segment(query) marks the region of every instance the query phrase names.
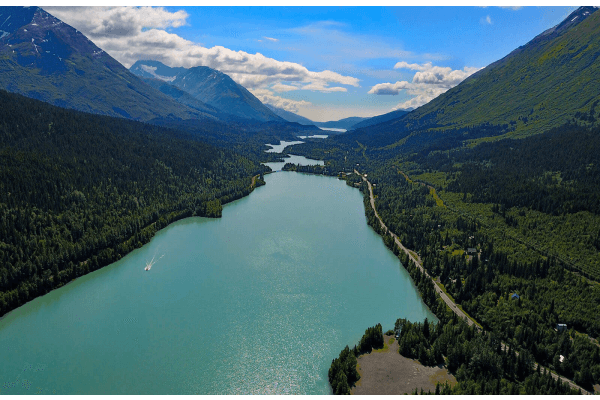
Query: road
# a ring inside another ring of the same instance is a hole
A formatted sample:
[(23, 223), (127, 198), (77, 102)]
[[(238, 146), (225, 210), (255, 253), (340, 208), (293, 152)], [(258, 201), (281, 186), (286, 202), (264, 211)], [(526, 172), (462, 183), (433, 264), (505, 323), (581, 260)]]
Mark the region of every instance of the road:
[(380, 217), (376, 209), (372, 186), (365, 176), (361, 174), (355, 169), (354, 172), (361, 176), (362, 178), (368, 185), (370, 196), (370, 202), (373, 210), (382, 228), (387, 231), (394, 240), (398, 247), (407, 254), (409, 258), (426, 276), (432, 280), (435, 290), (453, 312), (457, 314), (462, 319), (466, 319), (469, 326), (475, 325), (477, 329), (481, 331), (481, 328), (457, 306), (455, 302), (444, 292), (435, 279), (431, 277), (423, 267), (420, 259), (414, 257), (409, 250), (402, 244), (397, 235), (389, 230)]
[[(365, 175), (354, 169), (354, 172), (362, 178), (368, 185), (371, 206), (383, 230), (388, 232), (392, 237), (399, 248), (407, 254), (410, 260), (433, 282), (435, 290), (452, 311), (458, 316), (466, 321), (469, 326), (475, 326), (480, 332), (483, 329), (469, 316), (464, 313), (457, 305), (442, 289), (434, 278), (430, 276), (426, 270), (423, 267), (420, 259), (415, 258), (412, 254), (412, 252), (403, 245), (395, 233), (391, 232), (384, 223), (377, 212), (375, 205), (375, 201), (373, 192), (372, 185)], [(568, 383), (573, 389), (580, 390), (584, 394), (592, 394), (572, 381), (553, 372), (550, 373), (554, 379), (560, 379), (564, 382)], [(541, 371), (543, 372), (547, 369), (541, 366)], [(504, 349), (506, 345), (502, 342), (502, 349)], [(534, 363), (534, 368), (537, 369), (537, 363)], [(410, 181), (408, 178), (402, 171), (401, 173)]]

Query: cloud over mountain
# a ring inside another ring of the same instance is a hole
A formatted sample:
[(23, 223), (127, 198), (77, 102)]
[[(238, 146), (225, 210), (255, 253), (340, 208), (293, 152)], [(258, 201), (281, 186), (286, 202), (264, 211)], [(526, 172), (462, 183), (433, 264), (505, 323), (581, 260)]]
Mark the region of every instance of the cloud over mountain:
[[(170, 29), (185, 25), (188, 17), (185, 11), (170, 12), (161, 7), (44, 7), (47, 11), (81, 31), (97, 45), (127, 67), (141, 59), (153, 59), (170, 66), (182, 66), (187, 68), (197, 66), (206, 66), (223, 72), (248, 89), (256, 89), (268, 90), (269, 86), (276, 85), (280, 91), (284, 83), (297, 83), (297, 90), (308, 90), (324, 92), (347, 91), (344, 87), (330, 85), (335, 84), (359, 87), (359, 79), (327, 70), (321, 71), (312, 71), (297, 63), (276, 60), (258, 53), (252, 54), (242, 51), (236, 51), (220, 46), (208, 48), (169, 32)], [(272, 42), (277, 39), (264, 37)], [(273, 92), (269, 92), (269, 99), (273, 97)]]
[(369, 91), (368, 94), (385, 95), (399, 95), (403, 89), (409, 95), (414, 97), (398, 105), (395, 109), (403, 109), (412, 107), (416, 108), (428, 102), (453, 87), (457, 85), (473, 73), (479, 70), (479, 68), (465, 67), (461, 70), (453, 70), (449, 67), (445, 67), (435, 66), (430, 62), (423, 64), (408, 64), (405, 60), (395, 64), (394, 69), (407, 69), (417, 71), (413, 77), (412, 82), (404, 81), (398, 81), (394, 83), (382, 83), (374, 85)]

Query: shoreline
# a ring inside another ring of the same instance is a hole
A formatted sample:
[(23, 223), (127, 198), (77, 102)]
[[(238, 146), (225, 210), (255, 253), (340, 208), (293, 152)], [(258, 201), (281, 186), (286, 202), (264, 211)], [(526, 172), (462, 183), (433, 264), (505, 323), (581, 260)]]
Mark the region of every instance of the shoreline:
[[(0, 322), (1, 322), (12, 313), (16, 310), (35, 300), (64, 287), (93, 272), (98, 271), (115, 263), (137, 250), (140, 249), (147, 244), (154, 238), (156, 234), (174, 223), (185, 219), (194, 217), (209, 218), (221, 218), (221, 216), (216, 217), (191, 215), (181, 218), (177, 218), (170, 222), (165, 226), (155, 231), (153, 235), (149, 238), (147, 242), (142, 243), (142, 246), (134, 248), (130, 251), (123, 254), (118, 259), (114, 260), (107, 264), (76, 277), (67, 282), (52, 288), (46, 292), (29, 299), (16, 307), (8, 311), (4, 314), (0, 316)], [(221, 208), (238, 200), (248, 197), (257, 188), (264, 185), (256, 185), (257, 178), (259, 178), (260, 174), (250, 176), (251, 180), (251, 183), (249, 192), (241, 197), (221, 204)], [(142, 228), (142, 230), (156, 223), (156, 221)], [(89, 258), (81, 263), (85, 263), (84, 264), (90, 261), (93, 256)], [(132, 238), (130, 237), (124, 242), (126, 242)]]
[(444, 367), (430, 367), (424, 366), (417, 361), (400, 355), (398, 351), (399, 347), (398, 341), (392, 335), (384, 335), (384, 349), (376, 350), (359, 356), (357, 360), (357, 370), (361, 377), (350, 391), (351, 395), (392, 395), (411, 394), (415, 389), (420, 390), (435, 392), (436, 384), (447, 382), (453, 387), (457, 382), (456, 378)]

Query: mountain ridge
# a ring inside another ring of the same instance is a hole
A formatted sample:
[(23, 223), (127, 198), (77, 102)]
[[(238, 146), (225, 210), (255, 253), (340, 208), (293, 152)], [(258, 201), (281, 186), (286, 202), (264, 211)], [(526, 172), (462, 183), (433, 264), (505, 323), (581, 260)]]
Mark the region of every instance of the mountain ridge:
[(397, 110), (384, 114), (372, 117), (349, 117), (334, 121), (318, 122), (306, 118), (294, 113), (266, 103), (266, 106), (279, 116), (287, 121), (299, 123), (303, 125), (314, 125), (321, 128), (330, 128), (352, 130), (385, 122), (400, 117), (414, 109), (403, 109)]
[[(592, 89), (600, 85), (598, 75), (600, 48), (600, 13), (593, 7), (580, 7), (558, 25), (538, 35), (524, 45), (469, 77), (459, 84), (426, 104), (399, 118), (375, 126), (354, 130), (356, 140), (367, 141), (371, 138), (375, 139), (377, 146), (402, 146), (406, 143), (444, 141), (442, 131), (454, 131), (470, 142), (506, 137), (523, 137), (544, 132), (580, 116), (590, 114), (590, 118), (595, 118), (599, 111), (594, 104), (600, 100), (600, 94)], [(486, 132), (481, 131), (481, 127), (486, 127)]]
[(210, 118), (209, 114), (183, 106), (157, 90), (147, 85), (104, 51), (99, 48), (80, 32), (38, 7), (1, 7), (0, 12), (0, 20), (4, 21), (0, 27), (0, 86), (11, 92), (17, 93), (59, 106), (97, 114), (121, 117), (145, 121), (158, 117), (181, 118)]
[(243, 86), (237, 83), (226, 74), (220, 71), (204, 66), (198, 66), (190, 68), (176, 67), (170, 67), (158, 61), (146, 60), (138, 60), (129, 69), (132, 73), (140, 77), (160, 79), (186, 92), (198, 100), (221, 111), (241, 118), (254, 119), (260, 121), (283, 121), (283, 119), (275, 114)]

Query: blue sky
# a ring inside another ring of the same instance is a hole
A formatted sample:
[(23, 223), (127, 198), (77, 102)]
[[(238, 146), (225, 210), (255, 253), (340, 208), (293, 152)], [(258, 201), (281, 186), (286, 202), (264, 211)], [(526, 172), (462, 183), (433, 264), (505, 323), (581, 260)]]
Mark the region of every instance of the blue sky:
[(374, 116), (399, 108), (421, 105), (458, 83), (472, 73), (509, 53), (545, 30), (561, 22), (576, 7), (525, 7), (517, 9), (494, 7), (209, 7), (119, 8), (45, 8), (51, 13), (80, 30), (99, 46), (128, 67), (139, 58), (155, 59), (171, 66), (205, 65), (221, 70), (246, 87), (263, 101), (289, 110), (317, 121), (333, 120), (353, 116)]

